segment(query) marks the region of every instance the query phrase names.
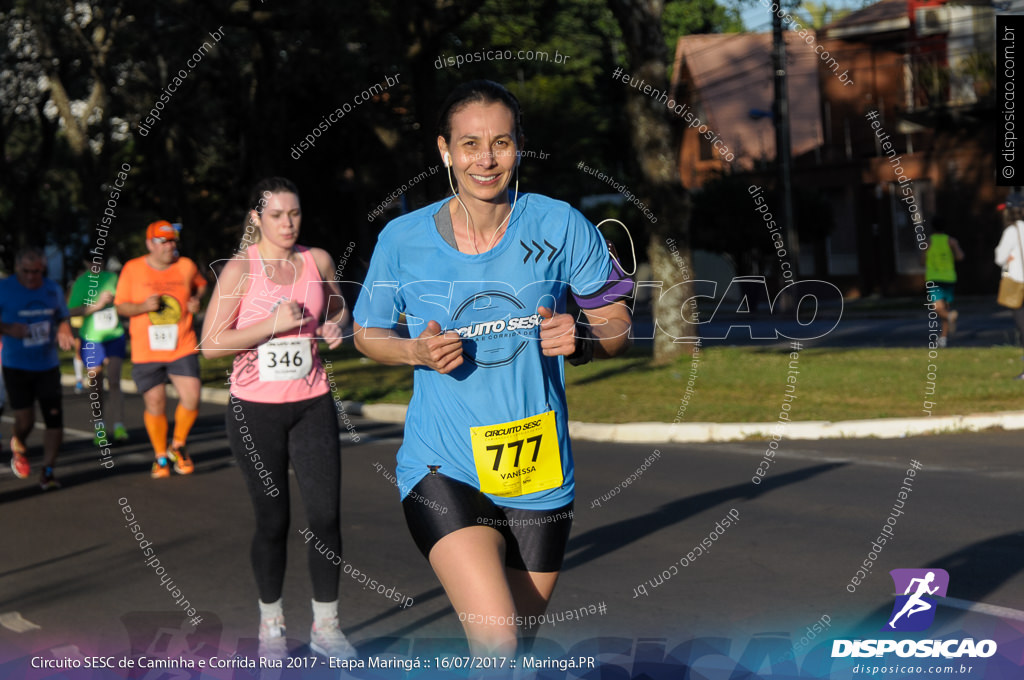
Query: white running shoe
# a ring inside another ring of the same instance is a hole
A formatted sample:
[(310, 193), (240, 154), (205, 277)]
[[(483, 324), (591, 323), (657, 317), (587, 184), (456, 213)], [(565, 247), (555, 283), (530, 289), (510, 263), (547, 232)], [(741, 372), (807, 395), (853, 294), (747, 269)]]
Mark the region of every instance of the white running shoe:
[(260, 624), (258, 653), (260, 657), (270, 659), (283, 659), (288, 657), (287, 642), (285, 636), (285, 629), (283, 615), (262, 620)]
[(315, 621), (311, 629), (310, 640), (310, 646), (313, 651), (327, 657), (342, 660), (359, 658), (356, 650), (347, 639), (341, 630), (336, 616), (324, 621), (323, 627), (318, 627)]

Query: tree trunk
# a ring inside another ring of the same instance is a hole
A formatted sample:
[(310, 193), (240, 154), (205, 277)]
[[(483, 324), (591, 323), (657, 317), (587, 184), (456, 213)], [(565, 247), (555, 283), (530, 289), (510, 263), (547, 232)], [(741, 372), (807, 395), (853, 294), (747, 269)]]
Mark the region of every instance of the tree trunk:
[[(662, 282), (661, 294), (652, 301), (656, 329), (654, 341), (654, 363), (667, 363), (692, 349), (692, 345), (674, 340), (698, 335), (691, 309), (683, 310), (681, 304), (691, 296), (691, 285), (686, 281), (694, 277), (689, 246), (690, 203), (679, 177), (678, 161), (682, 127), (679, 118), (674, 116), (664, 103), (630, 84), (617, 80), (618, 86), (627, 88), (627, 111), (630, 124), (630, 138), (640, 173), (640, 180), (635, 192), (648, 206), (658, 221), (649, 227), (648, 254), (655, 278)], [(629, 55), (630, 75), (633, 82), (644, 82), (660, 92), (668, 92), (667, 59), (661, 27), (664, 0), (607, 0), (621, 28)]]

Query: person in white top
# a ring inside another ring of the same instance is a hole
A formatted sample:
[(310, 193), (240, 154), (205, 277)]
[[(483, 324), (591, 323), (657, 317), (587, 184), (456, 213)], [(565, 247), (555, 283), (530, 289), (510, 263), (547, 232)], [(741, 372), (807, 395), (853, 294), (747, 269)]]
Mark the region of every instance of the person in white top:
[[(1003, 215), (1005, 228), (999, 243), (995, 250), (995, 263), (1006, 270), (1008, 276), (1019, 282), (1024, 282), (1024, 254), (1021, 249), (1021, 244), (1024, 240), (1024, 195), (1016, 193), (1011, 193), (1004, 204), (998, 206)], [(1019, 341), (1024, 346), (1024, 307), (1013, 310), (1013, 315), (1018, 334)], [(1024, 380), (1024, 371), (1015, 377), (1016, 380)]]

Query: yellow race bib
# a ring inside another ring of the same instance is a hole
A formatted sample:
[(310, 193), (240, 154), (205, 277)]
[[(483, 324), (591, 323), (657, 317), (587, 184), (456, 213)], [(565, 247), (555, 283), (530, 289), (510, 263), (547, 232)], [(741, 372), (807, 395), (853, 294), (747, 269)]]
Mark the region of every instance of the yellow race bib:
[(472, 449), (481, 492), (504, 497), (513, 497), (558, 487), (564, 481), (554, 411), (548, 411), (538, 415), (511, 422), (470, 428)]

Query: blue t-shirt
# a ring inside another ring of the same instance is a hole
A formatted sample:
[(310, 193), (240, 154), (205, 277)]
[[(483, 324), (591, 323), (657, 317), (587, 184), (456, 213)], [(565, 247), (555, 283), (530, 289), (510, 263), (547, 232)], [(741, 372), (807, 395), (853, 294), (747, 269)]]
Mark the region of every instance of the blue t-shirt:
[(0, 362), (4, 366), (23, 370), (40, 371), (49, 370), (59, 365), (58, 349), (55, 341), (58, 324), (70, 317), (60, 285), (49, 279), (43, 279), (42, 285), (35, 289), (27, 289), (13, 275), (0, 281), (0, 320), (5, 324), (21, 323), (28, 326), (28, 333), (24, 339), (4, 334)]
[[(414, 391), (407, 414), (404, 441), (398, 453), (397, 478), (402, 498), (435, 466), (437, 472), (480, 488), (469, 428), (503, 424), (553, 411), (563, 478), (560, 486), (510, 497), (487, 494), (500, 506), (545, 510), (564, 506), (574, 498), (574, 474), (567, 424), (563, 357), (543, 357), (539, 343), (539, 305), (565, 313), (568, 293), (585, 296), (605, 289), (614, 267), (605, 241), (597, 229), (568, 204), (535, 194), (520, 194), (506, 233), (492, 250), (476, 255), (458, 252), (437, 231), (433, 215), (447, 208), (448, 198), (394, 220), (381, 232), (364, 285), (354, 309), (354, 321), (363, 327), (394, 328), (403, 312), (410, 336), (417, 337), (433, 319), (446, 331), (455, 330), (463, 337), (463, 364), (447, 375), (419, 365), (414, 369)], [(515, 459), (527, 463), (532, 446), (520, 443)]]

